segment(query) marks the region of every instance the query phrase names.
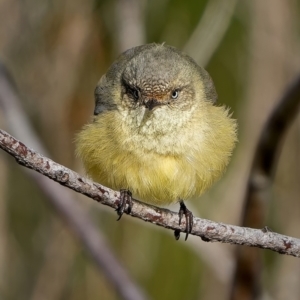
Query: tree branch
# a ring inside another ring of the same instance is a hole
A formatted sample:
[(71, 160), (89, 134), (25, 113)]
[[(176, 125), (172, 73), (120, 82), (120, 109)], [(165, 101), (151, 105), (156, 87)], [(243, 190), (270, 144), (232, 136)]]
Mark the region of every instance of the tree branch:
[[(103, 204), (117, 209), (120, 199), (119, 193), (92, 181), (34, 151), (4, 131), (0, 129), (0, 147), (15, 158), (17, 162), (21, 165), (34, 170), (67, 187), (85, 195)], [(300, 257), (300, 239), (290, 237), (275, 233), (265, 229), (258, 229), (246, 228), (220, 223), (198, 218), (194, 218), (194, 226), (191, 234), (201, 237), (205, 242), (219, 242), (257, 247), (271, 250), (279, 253)], [(163, 227), (167, 229), (185, 231), (185, 221), (180, 227), (179, 224), (178, 214), (169, 210), (152, 206), (135, 200), (130, 215)]]

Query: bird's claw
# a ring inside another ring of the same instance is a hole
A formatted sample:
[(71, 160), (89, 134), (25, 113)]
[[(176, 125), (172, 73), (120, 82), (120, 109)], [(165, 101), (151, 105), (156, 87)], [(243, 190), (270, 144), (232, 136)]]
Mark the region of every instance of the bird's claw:
[(118, 216), (119, 216), (117, 220), (118, 221), (120, 220), (124, 212), (125, 212), (126, 206), (128, 203), (128, 207), (126, 213), (130, 214), (133, 205), (132, 200), (132, 194), (129, 190), (125, 189), (121, 189), (120, 192), (120, 203), (118, 207), (116, 209)]
[[(179, 220), (179, 225), (181, 225), (181, 221), (184, 214), (185, 215), (186, 223), (186, 235), (185, 240), (187, 240), (189, 233), (191, 233), (193, 225), (193, 215), (191, 211), (187, 209), (187, 208), (182, 200), (180, 201)], [(178, 240), (180, 237), (180, 230), (177, 230), (177, 228), (174, 232), (175, 239)]]

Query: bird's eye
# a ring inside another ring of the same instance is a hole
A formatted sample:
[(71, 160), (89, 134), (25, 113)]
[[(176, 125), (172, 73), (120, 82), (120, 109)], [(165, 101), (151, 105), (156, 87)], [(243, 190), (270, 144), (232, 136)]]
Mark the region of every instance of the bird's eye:
[(172, 99), (177, 99), (179, 94), (179, 91), (176, 89), (172, 91), (171, 95)]
[(136, 101), (137, 100), (140, 98), (140, 91), (137, 89), (132, 89), (131, 91), (132, 95)]

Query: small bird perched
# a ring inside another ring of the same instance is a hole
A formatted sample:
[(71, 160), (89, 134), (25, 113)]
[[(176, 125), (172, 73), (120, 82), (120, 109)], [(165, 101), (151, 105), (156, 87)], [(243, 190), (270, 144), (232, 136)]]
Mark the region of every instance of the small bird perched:
[[(121, 191), (121, 203), (117, 211), (120, 219), (127, 205), (130, 213), (132, 204), (131, 200), (132, 196), (144, 202), (156, 205), (165, 205), (180, 201), (179, 224), (184, 214), (186, 218), (186, 239), (193, 227), (193, 216), (182, 200), (197, 198), (213, 184), (224, 172), (228, 164), (237, 139), (237, 125), (226, 107), (216, 105), (217, 95), (214, 85), (208, 73), (196, 64), (192, 58), (171, 46), (154, 44), (147, 44), (127, 50), (114, 62), (107, 72), (100, 80), (95, 90), (95, 107), (93, 120), (82, 128), (76, 139), (76, 152), (82, 160), (88, 175), (101, 184)], [(179, 231), (175, 231), (175, 237), (179, 239)]]

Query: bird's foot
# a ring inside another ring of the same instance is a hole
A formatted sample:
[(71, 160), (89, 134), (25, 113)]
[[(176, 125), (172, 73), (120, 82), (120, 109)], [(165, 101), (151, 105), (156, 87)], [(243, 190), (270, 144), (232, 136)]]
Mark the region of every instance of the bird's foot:
[(126, 213), (130, 214), (133, 205), (132, 200), (132, 194), (129, 190), (125, 189), (121, 189), (120, 192), (120, 203), (117, 209), (116, 210), (119, 217), (118, 217), (117, 221), (119, 221), (120, 220), (122, 216), (125, 211), (126, 206), (128, 203), (128, 207)]
[[(193, 215), (191, 211), (187, 209), (187, 208), (182, 200), (180, 201), (179, 220), (179, 225), (181, 225), (181, 221), (184, 214), (185, 215), (186, 223), (186, 235), (185, 240), (187, 240), (189, 233), (191, 233), (193, 225)], [(180, 237), (180, 230), (175, 230), (174, 233), (175, 238), (177, 241)]]

